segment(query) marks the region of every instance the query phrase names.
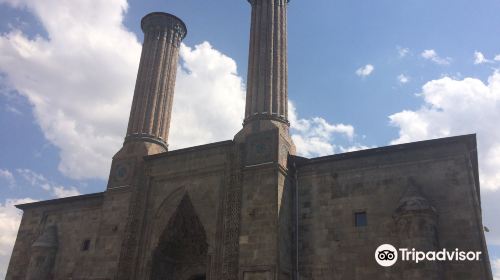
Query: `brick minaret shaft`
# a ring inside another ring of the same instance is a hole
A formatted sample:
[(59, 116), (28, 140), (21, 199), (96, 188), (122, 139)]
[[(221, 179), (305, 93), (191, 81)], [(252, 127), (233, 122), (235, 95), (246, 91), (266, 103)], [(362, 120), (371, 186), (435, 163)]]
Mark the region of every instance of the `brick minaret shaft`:
[(187, 31), (185, 24), (177, 17), (167, 13), (154, 12), (147, 15), (141, 20), (141, 27), (144, 33), (144, 41), (136, 83), (125, 143), (134, 141), (155, 143), (167, 149), (175, 82), (180, 44), (186, 35)]
[[(106, 217), (120, 215), (126, 218), (126, 223), (121, 227), (124, 234), (113, 239), (105, 239), (112, 244), (121, 244), (116, 272), (114, 280), (127, 280), (138, 279), (134, 275), (137, 267), (133, 264), (138, 263), (136, 253), (142, 227), (142, 218), (145, 214), (148, 182), (147, 169), (144, 160), (144, 156), (165, 152), (168, 148), (168, 139), (180, 45), (187, 32), (186, 26), (180, 19), (173, 15), (161, 12), (156, 12), (146, 15), (141, 22), (141, 27), (144, 33), (144, 39), (126, 138), (123, 146), (113, 159), (108, 185), (103, 205), (107, 205), (103, 210), (102, 215)], [(103, 220), (100, 229), (109, 228), (108, 221)], [(123, 207), (117, 207), (116, 201), (120, 201)]]
[(276, 120), (288, 124), (288, 103), (287, 36), (287, 4), (290, 0), (248, 0), (252, 6), (250, 44), (247, 84), (247, 90), (245, 116), (245, 125), (257, 119), (265, 119)]
[[(238, 225), (239, 239), (233, 242), (238, 245), (238, 275), (220, 279), (254, 279), (287, 280), (294, 279), (295, 264), (294, 259), (294, 240), (293, 229), (297, 227), (293, 215), (294, 183), (289, 156), (295, 154), (295, 147), (289, 133), (289, 123), (287, 117), (287, 6), (288, 0), (248, 0), (252, 6), (246, 108), (243, 127), (234, 138), (239, 148), (238, 159), (241, 164), (236, 170), (235, 188), (241, 190), (241, 203), (238, 207), (240, 220)], [(238, 200), (232, 200), (236, 205)], [(234, 252), (228, 252), (229, 256)]]

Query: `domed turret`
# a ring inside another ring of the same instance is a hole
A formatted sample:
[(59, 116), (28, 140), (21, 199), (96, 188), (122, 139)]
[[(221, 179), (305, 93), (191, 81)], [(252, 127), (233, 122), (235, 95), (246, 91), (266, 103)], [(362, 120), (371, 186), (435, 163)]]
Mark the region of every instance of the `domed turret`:
[(32, 247), (41, 247), (52, 248), (56, 248), (58, 247), (57, 228), (55, 225), (50, 225), (52, 226), (48, 226), (35, 242), (33, 243)]
[(407, 189), (405, 193), (401, 199), (398, 207), (395, 211), (395, 215), (399, 215), (423, 213), (427, 212), (430, 214), (436, 214), (437, 212), (435, 208), (431, 204), (421, 193), (420, 189), (412, 179), (409, 179)]
[(58, 247), (57, 227), (54, 225), (49, 225), (35, 241), (32, 245), (29, 265), (26, 279), (31, 280), (45, 280), (52, 279), (52, 272), (54, 265)]

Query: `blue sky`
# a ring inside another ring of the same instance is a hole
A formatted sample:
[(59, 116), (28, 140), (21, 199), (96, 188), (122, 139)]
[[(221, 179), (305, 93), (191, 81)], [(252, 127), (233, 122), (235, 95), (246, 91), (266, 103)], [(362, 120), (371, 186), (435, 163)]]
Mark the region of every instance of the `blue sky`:
[[(150, 11), (163, 11), (173, 13), (185, 21), (189, 30), (181, 54), (181, 68), (178, 75), (170, 146), (177, 148), (232, 138), (241, 123), (248, 51), (250, 5), (244, 1), (225, 0), (213, 1), (185, 0), (143, 1), (133, 0), (76, 0), (72, 1), (0, 0), (0, 184), (0, 213), (10, 237), (0, 241), (0, 278), (6, 264), (17, 229), (18, 215), (11, 205), (19, 201), (38, 200), (102, 191), (105, 187), (110, 158), (120, 147), (124, 134), (136, 74), (142, 36), (139, 26), (140, 19)], [(292, 115), (294, 139), (302, 155), (314, 156), (398, 143), (471, 133), (478, 134), (482, 184), (484, 224), (492, 230), (487, 235), (492, 260), (500, 269), (500, 222), (498, 218), (500, 193), (500, 134), (495, 126), (500, 120), (500, 75), (496, 71), (500, 64), (500, 38), (498, 34), (500, 2), (492, 0), (476, 1), (326, 1), (304, 1), (292, 0), (289, 5), (289, 95), (295, 109)], [(183, 124), (175, 123), (176, 119), (189, 119)]]

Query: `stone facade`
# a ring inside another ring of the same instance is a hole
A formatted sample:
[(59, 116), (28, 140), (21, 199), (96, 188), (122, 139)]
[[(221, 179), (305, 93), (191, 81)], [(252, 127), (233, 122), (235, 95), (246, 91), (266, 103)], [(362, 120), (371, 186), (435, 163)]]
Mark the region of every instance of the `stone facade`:
[[(492, 279), (481, 219), (481, 204), (475, 135), (469, 135), (379, 148), (310, 159), (295, 156), (295, 147), (288, 131), (286, 35), (287, 0), (251, 0), (252, 14), (246, 112), (242, 129), (232, 140), (167, 152), (168, 134), (179, 45), (187, 32), (185, 25), (177, 17), (164, 13), (151, 13), (141, 21), (145, 38), (127, 133), (123, 147), (113, 158), (107, 189), (100, 193), (19, 205), (24, 213), (6, 279), (101, 279), (258, 280), (327, 279)], [(478, 251), (483, 253), (481, 260), (471, 262), (399, 263), (387, 268), (379, 266), (374, 259), (375, 248), (384, 243), (426, 251), (444, 248)]]

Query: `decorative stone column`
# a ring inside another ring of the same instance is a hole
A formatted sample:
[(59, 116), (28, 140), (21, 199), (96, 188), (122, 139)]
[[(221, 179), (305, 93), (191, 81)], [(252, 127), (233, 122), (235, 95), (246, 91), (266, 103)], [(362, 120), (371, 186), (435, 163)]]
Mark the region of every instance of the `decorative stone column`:
[(185, 38), (187, 31), (186, 27), (182, 20), (171, 14), (160, 12), (155, 12), (147, 15), (142, 19), (141, 26), (144, 33), (144, 41), (136, 83), (133, 100), (125, 143), (134, 141), (155, 143), (167, 149), (169, 131), (179, 50), (181, 41)]
[(245, 116), (245, 125), (256, 119), (267, 119), (279, 121), (288, 124), (288, 110), (287, 106), (288, 98), (287, 41), (287, 4), (290, 0), (249, 0), (252, 6), (250, 40), (250, 47), (248, 67), (247, 90)]
[[(400, 203), (394, 214), (398, 236), (400, 240), (400, 248), (406, 248), (411, 251), (413, 248), (419, 251), (439, 251), (438, 228), (438, 214), (436, 209), (425, 197), (418, 186), (413, 179), (409, 179), (407, 189), (400, 201)], [(401, 271), (401, 279), (416, 280), (420, 279), (439, 280), (444, 279), (441, 267), (438, 262), (421, 262), (419, 263), (405, 262)]]
[(26, 280), (45, 280), (54, 279), (52, 274), (55, 262), (58, 246), (57, 228), (54, 224), (46, 228), (43, 232), (36, 240), (32, 245), (30, 255), (30, 260), (29, 265), (27, 268)]

